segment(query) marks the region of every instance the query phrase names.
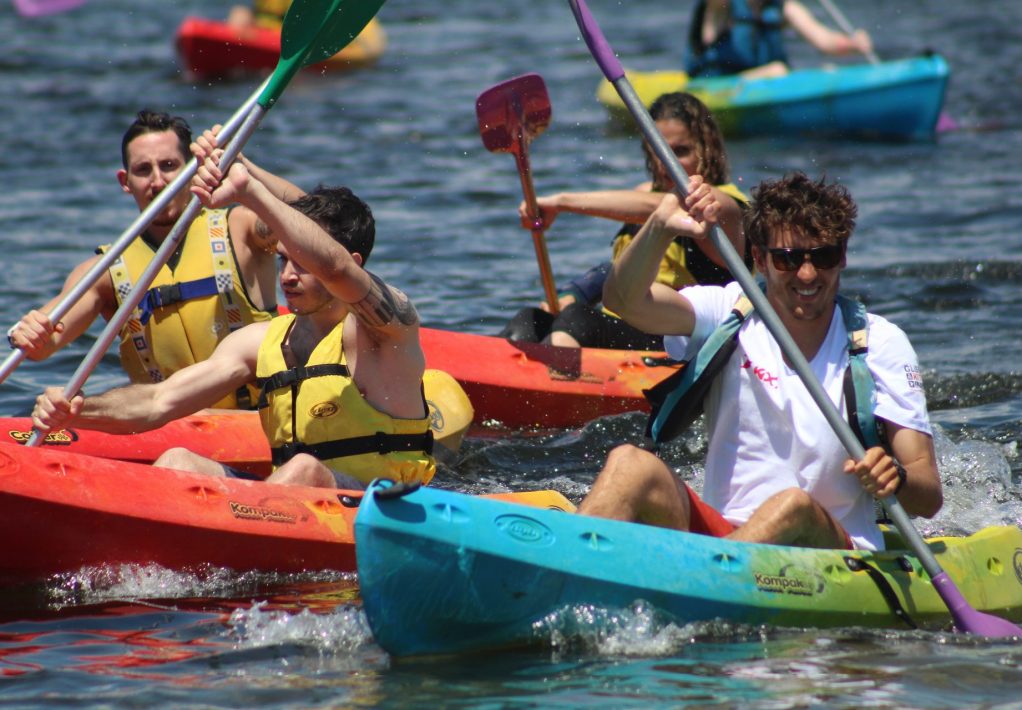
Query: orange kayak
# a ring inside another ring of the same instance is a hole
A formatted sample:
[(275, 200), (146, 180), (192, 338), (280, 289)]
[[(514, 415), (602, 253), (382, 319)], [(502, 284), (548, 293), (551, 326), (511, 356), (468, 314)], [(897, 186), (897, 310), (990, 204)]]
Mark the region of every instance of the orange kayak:
[[(496, 337), (422, 328), (420, 336), (428, 368), (449, 373), (467, 393), (470, 404), (461, 402), (448, 388), (427, 390), (435, 437), (452, 450), (456, 450), (468, 425), (461, 420), (466, 416), (477, 424), (490, 424), (512, 429), (578, 427), (598, 417), (632, 411), (649, 411), (642, 392), (675, 371), (676, 366), (666, 361), (662, 352), (559, 348), (531, 343), (513, 342)], [(256, 413), (222, 410), (212, 413), (190, 415), (154, 430), (130, 435), (109, 434), (73, 426), (47, 435), (45, 445), (66, 451), (149, 464), (170, 447), (184, 446), (199, 454), (264, 477), (270, 473), (269, 449)], [(32, 432), (30, 419), (22, 417), (0, 417), (0, 442), (25, 443)], [(445, 416), (436, 416), (437, 405), (446, 403)]]
[(563, 348), (531, 343), (513, 342), (502, 338), (423, 328), (420, 335), (428, 367), (443, 370), (451, 375), (461, 384), (473, 405), (477, 422), (494, 422), (510, 428), (546, 427), (555, 428), (578, 427), (597, 417), (649, 408), (642, 392), (674, 372), (677, 366), (666, 360), (663, 352), (628, 351), (585, 348)]
[[(281, 42), (279, 28), (252, 27), (239, 30), (225, 22), (196, 17), (186, 17), (177, 30), (175, 44), (183, 68), (193, 76), (202, 77), (220, 76), (249, 73), (267, 73), (275, 68), (280, 56)], [(343, 71), (371, 64), (381, 56), (386, 46), (386, 35), (380, 23), (374, 18), (345, 48), (324, 62), (314, 65), (317, 71)]]
[[(184, 417), (153, 430), (132, 434), (111, 434), (74, 426), (50, 432), (42, 442), (44, 447), (76, 453), (138, 463), (150, 464), (170, 448), (183, 446), (196, 453), (262, 478), (271, 472), (270, 450), (257, 413), (252, 411), (222, 410), (203, 410), (205, 412)], [(423, 386), (430, 417), (430, 424), (434, 437), (434, 452), (440, 460), (455, 454), (472, 422), (474, 414), (471, 404), (463, 390), (449, 374), (428, 368), (423, 377)], [(28, 441), (33, 432), (31, 420), (26, 417), (0, 417), (0, 442), (23, 444)]]
[[(254, 412), (218, 410), (214, 413), (193, 415), (174, 421), (154, 430), (130, 435), (111, 434), (73, 426), (48, 433), (41, 448), (138, 463), (149, 464), (172, 447), (185, 446), (196, 453), (265, 478), (271, 470), (269, 445), (261, 427), (258, 415)], [(32, 434), (31, 420), (26, 417), (0, 417), (0, 442), (24, 444)]]
[[(34, 449), (0, 442), (0, 538), (9, 541), (0, 560), (0, 584), (27, 583), (61, 573), (73, 573), (86, 566), (129, 564), (156, 564), (172, 570), (200, 570), (209, 565), (241, 571), (264, 570), (285, 573), (322, 570), (354, 571), (355, 565), (353, 522), (361, 492), (270, 484), (264, 482), (211, 477), (123, 461), (99, 458), (48, 447)], [(571, 503), (553, 490), (493, 495), (493, 497), (532, 505), (572, 510)]]

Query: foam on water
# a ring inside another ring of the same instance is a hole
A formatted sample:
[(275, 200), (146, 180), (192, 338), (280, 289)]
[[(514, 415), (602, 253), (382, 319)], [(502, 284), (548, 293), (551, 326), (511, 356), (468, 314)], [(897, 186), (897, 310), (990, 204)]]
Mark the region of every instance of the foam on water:
[(326, 614), (315, 614), (306, 608), (297, 613), (270, 610), (264, 601), (250, 607), (236, 610), (231, 614), (228, 624), (236, 644), (240, 648), (271, 647), (281, 645), (297, 644), (315, 649), (322, 653), (339, 654), (356, 652), (364, 649), (372, 644), (372, 635), (365, 616), (360, 607), (353, 605), (343, 605)]
[(85, 566), (76, 572), (55, 576), (45, 585), (51, 608), (56, 610), (73, 606), (99, 604), (116, 601), (163, 600), (198, 598), (230, 598), (269, 593), (289, 586), (340, 581), (355, 575), (340, 575), (334, 572), (322, 572), (286, 575), (269, 572), (251, 572), (240, 574), (231, 570), (210, 566), (197, 570), (174, 571), (155, 564), (123, 564), (119, 565)]
[(1012, 449), (993, 442), (967, 439), (953, 442), (938, 426), (935, 430), (935, 446), (944, 492), (944, 507), (932, 520), (918, 520), (919, 528), (929, 534), (968, 534), (990, 525), (1022, 525), (1022, 488), (1012, 482), (1012, 471), (1006, 454), (1012, 453)]

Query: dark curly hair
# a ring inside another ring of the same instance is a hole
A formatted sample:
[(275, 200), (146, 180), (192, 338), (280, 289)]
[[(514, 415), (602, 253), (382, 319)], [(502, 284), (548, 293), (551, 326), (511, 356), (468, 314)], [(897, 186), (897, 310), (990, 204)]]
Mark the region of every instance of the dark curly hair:
[(359, 253), (365, 265), (373, 248), (375, 237), (375, 221), (369, 206), (346, 187), (325, 187), (320, 185), (310, 192), (288, 204), (303, 213), (322, 227), (332, 238), (343, 246), (351, 253)]
[(847, 242), (854, 230), (857, 208), (847, 189), (836, 183), (827, 184), (825, 176), (815, 182), (802, 172), (795, 172), (773, 181), (764, 181), (752, 191), (753, 202), (745, 217), (745, 234), (752, 244), (766, 250), (771, 232), (778, 229), (789, 229), (828, 245)]
[[(697, 171), (710, 185), (721, 185), (729, 182), (729, 170), (727, 157), (721, 132), (711, 112), (700, 100), (691, 94), (683, 92), (675, 92), (660, 95), (650, 107), (650, 114), (654, 121), (676, 120), (685, 125), (693, 140), (697, 159)], [(656, 160), (651, 149), (644, 140), (643, 147), (647, 170), (655, 182), (657, 177)], [(653, 191), (666, 191), (666, 186), (653, 183)]]

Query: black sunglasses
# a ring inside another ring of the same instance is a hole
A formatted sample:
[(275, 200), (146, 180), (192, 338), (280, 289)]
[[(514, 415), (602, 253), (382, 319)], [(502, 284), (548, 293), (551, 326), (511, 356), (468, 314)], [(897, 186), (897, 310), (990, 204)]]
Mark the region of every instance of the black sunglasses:
[(812, 264), (816, 269), (826, 270), (834, 268), (840, 264), (845, 254), (845, 244), (841, 243), (808, 249), (788, 248), (771, 248), (767, 250), (771, 256), (774, 268), (780, 271), (796, 271), (803, 265), (807, 256)]

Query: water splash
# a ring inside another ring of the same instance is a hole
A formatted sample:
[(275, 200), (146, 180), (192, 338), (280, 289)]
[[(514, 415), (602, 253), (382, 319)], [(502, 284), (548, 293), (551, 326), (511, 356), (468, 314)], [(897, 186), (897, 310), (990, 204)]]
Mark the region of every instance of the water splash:
[(372, 644), (372, 636), (365, 616), (360, 607), (353, 605), (344, 605), (327, 614), (317, 614), (306, 608), (297, 613), (269, 609), (266, 602), (260, 602), (250, 607), (234, 610), (228, 621), (231, 635), (239, 648), (247, 649), (295, 644), (316, 649), (323, 654), (338, 654), (359, 651)]
[(124, 564), (120, 565), (86, 566), (76, 572), (53, 576), (45, 586), (50, 609), (58, 610), (73, 606), (100, 604), (117, 601), (158, 600), (178, 600), (194, 598), (215, 598), (222, 599), (257, 596), (280, 595), (284, 590), (298, 586), (328, 583), (353, 583), (354, 575), (331, 572), (321, 572), (298, 574), (281, 574), (269, 572), (248, 572), (240, 574), (228, 569), (210, 566), (195, 570), (179, 571), (171, 570), (155, 564)]
[(919, 527), (927, 535), (968, 534), (990, 525), (1022, 525), (1022, 489), (1012, 481), (1012, 471), (1007, 457), (1014, 449), (992, 442), (968, 439), (953, 442), (940, 427), (936, 427), (934, 442), (944, 493), (944, 507), (932, 520), (919, 520)]

